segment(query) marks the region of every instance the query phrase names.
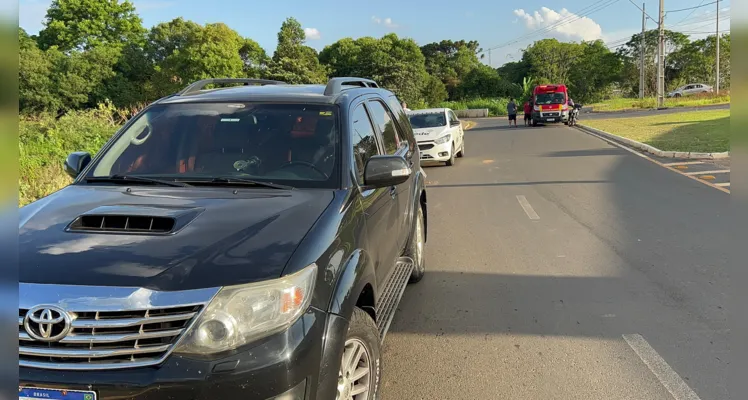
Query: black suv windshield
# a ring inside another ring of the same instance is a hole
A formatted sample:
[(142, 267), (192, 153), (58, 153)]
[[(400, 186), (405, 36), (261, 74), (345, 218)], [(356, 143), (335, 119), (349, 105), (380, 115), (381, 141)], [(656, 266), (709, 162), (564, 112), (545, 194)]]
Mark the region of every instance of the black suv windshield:
[(108, 148), (86, 178), (107, 177), (115, 175), (156, 178), (166, 180), (185, 181), (240, 178), (263, 182), (275, 182), (294, 187), (311, 188), (335, 188), (338, 182), (339, 136), (337, 126), (337, 109), (331, 106), (300, 104), (263, 104), (238, 102), (234, 103), (196, 103), (155, 105), (139, 116)]
[(446, 119), (444, 113), (432, 113), (430, 114), (417, 114), (409, 115), (409, 117), (412, 128), (416, 129), (427, 128), (432, 128), (446, 126)]
[(536, 100), (535, 104), (546, 104), (544, 105), (553, 104), (563, 104), (565, 101), (565, 97), (564, 93), (541, 93), (536, 96)]

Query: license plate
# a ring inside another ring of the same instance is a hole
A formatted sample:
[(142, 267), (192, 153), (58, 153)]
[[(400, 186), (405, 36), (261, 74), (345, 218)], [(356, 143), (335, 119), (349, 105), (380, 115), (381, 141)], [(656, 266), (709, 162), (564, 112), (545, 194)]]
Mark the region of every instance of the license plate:
[(89, 391), (76, 391), (70, 390), (50, 389), (26, 387), (24, 388), (19, 388), (19, 400), (36, 400), (40, 399), (53, 400), (96, 400), (96, 396), (95, 392)]
[(546, 121), (549, 122), (555, 122), (556, 120), (556, 118), (546, 118)]

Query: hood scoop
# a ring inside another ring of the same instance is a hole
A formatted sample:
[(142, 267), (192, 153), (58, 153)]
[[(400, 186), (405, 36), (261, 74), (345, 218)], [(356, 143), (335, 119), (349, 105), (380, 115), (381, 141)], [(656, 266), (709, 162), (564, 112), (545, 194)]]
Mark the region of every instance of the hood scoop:
[(101, 206), (80, 215), (69, 224), (66, 230), (72, 232), (131, 234), (164, 235), (175, 233), (197, 217), (204, 210), (196, 208), (181, 208), (157, 206), (136, 206), (122, 205), (120, 206)]

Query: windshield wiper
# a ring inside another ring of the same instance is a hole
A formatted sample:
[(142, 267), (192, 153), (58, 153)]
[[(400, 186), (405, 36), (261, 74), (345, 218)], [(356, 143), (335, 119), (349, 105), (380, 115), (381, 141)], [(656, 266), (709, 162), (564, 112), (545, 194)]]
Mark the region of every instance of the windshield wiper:
[(192, 186), (187, 183), (157, 179), (138, 176), (124, 175), (115, 174), (110, 176), (102, 177), (89, 177), (85, 178), (85, 182), (106, 182), (127, 184), (138, 183), (142, 183), (155, 184), (173, 187), (183, 187)]
[(232, 177), (213, 177), (215, 178), (204, 180), (180, 180), (180, 182), (188, 182), (192, 184), (213, 185), (219, 186), (234, 185), (241, 185), (256, 186), (284, 190), (290, 190), (295, 189), (291, 186), (290, 186), (268, 182), (258, 181), (249, 179)]

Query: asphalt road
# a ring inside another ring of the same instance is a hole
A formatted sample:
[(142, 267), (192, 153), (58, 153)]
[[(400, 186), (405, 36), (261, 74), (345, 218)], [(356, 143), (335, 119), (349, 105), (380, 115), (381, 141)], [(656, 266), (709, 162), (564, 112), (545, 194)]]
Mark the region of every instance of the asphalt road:
[(453, 167), (428, 167), (428, 213), (427, 274), (420, 283), (408, 286), (383, 347), (382, 399), (647, 399), (728, 399), (726, 388), (728, 330), (725, 309), (729, 195), (671, 171), (575, 129), (562, 126), (508, 129), (504, 119), (484, 119), (466, 134), (466, 156)]
[(626, 118), (652, 115), (667, 114), (696, 111), (725, 110), (730, 109), (730, 104), (720, 104), (716, 105), (697, 107), (676, 107), (659, 110), (655, 109), (619, 111), (605, 112), (582, 113), (579, 118), (581, 122), (586, 119), (598, 119), (621, 118)]

